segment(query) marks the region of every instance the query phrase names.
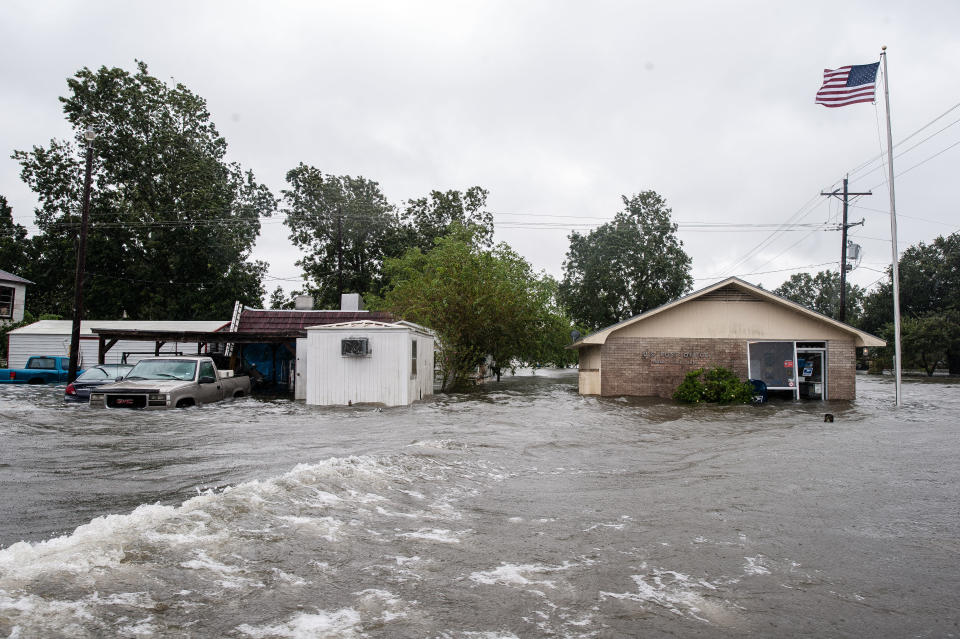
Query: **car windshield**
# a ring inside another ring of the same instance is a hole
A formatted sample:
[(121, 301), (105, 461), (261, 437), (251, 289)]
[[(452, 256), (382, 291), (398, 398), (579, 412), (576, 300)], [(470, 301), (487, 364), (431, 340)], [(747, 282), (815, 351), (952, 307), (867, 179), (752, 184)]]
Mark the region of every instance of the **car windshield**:
[(96, 367), (87, 370), (77, 377), (77, 381), (87, 381), (107, 379), (112, 377), (104, 368)]
[(128, 373), (133, 367), (132, 365), (112, 364), (106, 364), (93, 367), (82, 373), (77, 379), (77, 381), (89, 381), (109, 379), (116, 379), (122, 377)]
[(142, 360), (135, 365), (125, 379), (130, 380), (167, 380), (171, 379), (180, 380), (194, 380), (197, 362), (189, 360), (165, 359), (151, 359), (149, 360)]

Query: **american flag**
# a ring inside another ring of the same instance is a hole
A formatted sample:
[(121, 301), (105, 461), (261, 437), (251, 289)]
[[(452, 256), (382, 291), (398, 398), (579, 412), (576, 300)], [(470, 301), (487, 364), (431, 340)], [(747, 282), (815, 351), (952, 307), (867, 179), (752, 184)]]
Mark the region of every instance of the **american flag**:
[(857, 103), (874, 101), (876, 78), (879, 62), (870, 64), (845, 66), (838, 69), (825, 69), (823, 84), (816, 96), (815, 103), (830, 107), (839, 107)]

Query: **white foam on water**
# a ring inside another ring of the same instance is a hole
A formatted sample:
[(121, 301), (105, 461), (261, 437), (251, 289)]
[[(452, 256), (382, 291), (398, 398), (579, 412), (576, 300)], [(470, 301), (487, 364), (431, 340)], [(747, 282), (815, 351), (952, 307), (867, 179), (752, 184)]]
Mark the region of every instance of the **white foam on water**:
[[(564, 571), (576, 565), (572, 563), (567, 562), (558, 566), (539, 564), (513, 564), (503, 563), (493, 570), (473, 572), (468, 578), (478, 583), (489, 585), (499, 584), (513, 586), (544, 586), (551, 589), (556, 589), (555, 581), (538, 577)], [(530, 591), (543, 596), (542, 591)]]
[(179, 563), (181, 567), (191, 569), (203, 573), (211, 573), (212, 581), (224, 588), (232, 589), (261, 588), (265, 585), (257, 580), (242, 576), (250, 572), (243, 568), (222, 563), (208, 556), (204, 550), (195, 551), (196, 559)]
[(38, 542), (18, 542), (0, 551), (0, 585), (11, 579), (18, 580), (30, 579), (42, 574), (65, 572), (76, 574), (84, 574), (96, 569), (106, 569), (118, 566), (126, 555), (123, 548), (137, 538), (143, 530), (154, 530), (179, 515), (182, 509), (195, 507), (198, 502), (204, 503), (212, 497), (205, 495), (190, 499), (180, 508), (158, 505), (141, 505), (128, 515), (109, 515), (96, 518), (89, 523), (77, 527), (72, 534)]
[(746, 564), (744, 568), (744, 573), (747, 575), (763, 575), (770, 574), (771, 571), (763, 564), (765, 559), (762, 555), (755, 557), (745, 557)]
[(307, 529), (315, 533), (322, 538), (332, 542), (336, 541), (343, 525), (343, 522), (333, 517), (312, 517), (288, 515), (277, 516), (278, 521), (286, 522), (287, 526), (298, 529)]
[(367, 636), (363, 630), (364, 626), (386, 624), (407, 616), (405, 602), (389, 591), (378, 589), (368, 589), (351, 593), (358, 598), (354, 606), (332, 611), (319, 610), (315, 613), (298, 613), (286, 621), (276, 624), (251, 625), (243, 624), (237, 627), (237, 631), (255, 639), (281, 637), (292, 639), (353, 639)]
[(305, 613), (299, 613), (287, 621), (280, 624), (255, 626), (247, 624), (243, 624), (237, 627), (237, 631), (255, 639), (265, 639), (279, 637), (294, 639), (351, 639), (362, 636), (357, 632), (361, 621), (360, 613), (351, 608), (344, 608), (336, 611), (330, 612), (320, 610), (315, 614)]
[(674, 571), (654, 569), (648, 575), (631, 575), (638, 591), (623, 593), (599, 592), (600, 600), (610, 599), (627, 600), (656, 605), (678, 616), (688, 616), (705, 623), (720, 621), (726, 623), (729, 617), (729, 611), (721, 604), (705, 599), (701, 593), (702, 589), (717, 590), (715, 585), (703, 579), (695, 579), (685, 574)]
[(398, 533), (396, 536), (400, 538), (415, 539), (445, 543), (458, 544), (461, 540), (457, 537), (470, 531), (455, 532), (445, 529), (431, 529), (421, 528), (416, 531), (407, 533)]
[(151, 615), (133, 624), (124, 626), (119, 629), (118, 636), (123, 637), (146, 637), (155, 636), (159, 631), (158, 626), (154, 624), (154, 617)]
[(10, 638), (48, 636), (81, 636), (85, 634), (78, 622), (91, 621), (95, 618), (84, 601), (62, 601), (30, 594), (15, 597), (0, 589), (0, 616), (6, 617), (10, 620), (14, 620), (18, 617), (28, 617), (31, 624), (27, 627), (18, 623), (11, 624)]

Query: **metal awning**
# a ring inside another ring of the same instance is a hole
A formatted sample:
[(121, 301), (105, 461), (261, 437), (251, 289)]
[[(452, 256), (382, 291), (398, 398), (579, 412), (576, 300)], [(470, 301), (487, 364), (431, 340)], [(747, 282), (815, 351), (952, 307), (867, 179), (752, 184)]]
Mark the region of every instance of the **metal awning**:
[(181, 343), (196, 343), (199, 355), (204, 345), (214, 343), (228, 343), (241, 344), (260, 343), (279, 344), (292, 342), (299, 338), (306, 338), (306, 332), (300, 330), (247, 332), (211, 331), (183, 331), (92, 328), (92, 332), (99, 337), (98, 362), (104, 363), (106, 353), (120, 340), (145, 341), (153, 341), (155, 345), (155, 354), (159, 355), (160, 349), (164, 344), (172, 342)]

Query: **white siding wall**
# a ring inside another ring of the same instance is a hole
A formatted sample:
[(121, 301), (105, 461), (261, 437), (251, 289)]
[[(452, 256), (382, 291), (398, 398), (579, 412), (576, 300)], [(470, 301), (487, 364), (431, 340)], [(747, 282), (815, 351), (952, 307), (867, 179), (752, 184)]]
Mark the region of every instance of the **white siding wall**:
[[(9, 338), (8, 367), (13, 368), (22, 368), (31, 355), (52, 355), (69, 356), (71, 334), (55, 335), (48, 334), (10, 333)], [(146, 354), (129, 356), (127, 362), (132, 364), (145, 357), (152, 356), (155, 346), (154, 341), (142, 341), (120, 340), (106, 354), (105, 363), (120, 363), (124, 352), (146, 352)], [(80, 353), (81, 367), (88, 367), (96, 364), (98, 360), (99, 339), (81, 336), (80, 345)], [(193, 343), (167, 343), (160, 348), (161, 353), (171, 353), (181, 352), (185, 355), (196, 354), (197, 345)]]
[[(406, 405), (433, 394), (433, 339), (405, 328), (345, 328), (308, 330), (306, 367), (300, 371), (306, 373), (306, 403), (316, 405), (345, 405), (349, 403), (379, 403), (389, 406)], [(366, 357), (342, 357), (340, 340), (351, 337), (367, 337), (372, 353)], [(418, 341), (418, 369), (416, 377), (411, 377), (411, 342), (415, 337)]]
[[(347, 328), (342, 330), (308, 330), (307, 393), (306, 400), (308, 404), (323, 405), (345, 405), (349, 403), (380, 403), (390, 406), (407, 405), (407, 385), (401, 381), (408, 372), (407, 332), (403, 330), (375, 329), (360, 330)], [(365, 357), (342, 357), (341, 352), (341, 340), (350, 337), (368, 337), (371, 354)]]

